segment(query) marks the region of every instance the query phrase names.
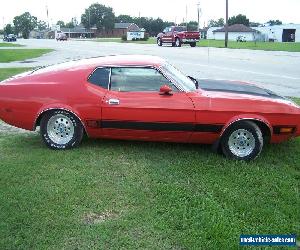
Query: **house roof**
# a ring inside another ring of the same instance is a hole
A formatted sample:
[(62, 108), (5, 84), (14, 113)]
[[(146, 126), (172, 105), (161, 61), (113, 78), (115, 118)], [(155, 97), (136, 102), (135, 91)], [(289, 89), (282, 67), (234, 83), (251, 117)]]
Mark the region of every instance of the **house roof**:
[(77, 26), (73, 28), (61, 28), (60, 30), (65, 33), (92, 33), (94, 32), (86, 29), (82, 26)]
[(134, 24), (135, 23), (115, 23), (115, 24), (114, 28), (117, 29), (126, 29), (130, 27), (130, 26)]
[[(257, 32), (257, 31), (253, 29), (242, 24), (235, 24), (228, 27), (228, 32)], [(218, 29), (213, 31), (214, 33), (217, 32), (225, 32), (225, 27), (224, 27), (220, 29)]]

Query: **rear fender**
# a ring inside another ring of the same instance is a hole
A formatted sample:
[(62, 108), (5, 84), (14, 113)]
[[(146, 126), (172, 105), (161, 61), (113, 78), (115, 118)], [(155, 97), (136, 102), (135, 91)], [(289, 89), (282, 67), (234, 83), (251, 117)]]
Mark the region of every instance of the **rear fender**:
[(70, 106), (63, 104), (56, 103), (58, 104), (53, 104), (44, 106), (41, 108), (40, 109), (35, 118), (35, 120), (33, 126), (33, 130), (35, 130), (38, 125), (43, 114), (48, 111), (53, 110), (64, 110), (69, 112), (76, 116), (81, 122), (86, 132), (87, 131), (84, 123), (79, 112)]

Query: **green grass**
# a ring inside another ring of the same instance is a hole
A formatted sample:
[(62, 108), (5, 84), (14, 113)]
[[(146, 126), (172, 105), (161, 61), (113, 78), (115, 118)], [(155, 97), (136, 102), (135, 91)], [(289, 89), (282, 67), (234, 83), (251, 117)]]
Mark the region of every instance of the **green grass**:
[(263, 154), (255, 161), (249, 164), (227, 160), (211, 152), (208, 146), (117, 141), (85, 140), (79, 149), (67, 151), (51, 151), (42, 144), (39, 135), (15, 135), (1, 134), (0, 141), (0, 219), (0, 249), (121, 249), (147, 248), (152, 249), (237, 249), (240, 234), (253, 234), (300, 233), (300, 204), (299, 189), (300, 167), (300, 139), (295, 140), (279, 145), (265, 148)]
[(51, 49), (1, 49), (0, 52), (0, 62), (4, 62), (21, 61), (34, 58), (39, 57), (45, 54), (54, 51)]
[[(55, 151), (47, 149), (42, 142), (38, 134), (8, 134), (0, 132), (0, 249), (146, 249), (237, 249), (240, 234), (300, 234), (300, 191), (300, 138), (278, 145), (271, 145), (266, 147), (258, 159), (250, 163), (231, 161), (212, 153), (209, 146), (199, 145), (135, 142), (85, 139), (80, 147), (70, 151)], [(12, 74), (16, 73), (15, 69), (10, 69)], [(300, 98), (293, 99), (300, 104)]]
[(18, 44), (14, 43), (0, 42), (0, 47), (23, 47), (23, 45)]
[[(127, 43), (144, 44), (156, 44), (156, 38), (151, 37), (146, 41), (122, 41), (121, 38), (100, 38), (91, 40), (91, 41), (100, 42), (112, 42), (123, 43)], [(85, 41), (84, 39), (83, 41)]]
[[(250, 49), (254, 50), (277, 51), (300, 52), (300, 43), (281, 43), (277, 42), (273, 43), (267, 42), (248, 42), (240, 43), (242, 42), (229, 41), (228, 47), (232, 49)], [(110, 42), (125, 43), (148, 44), (156, 44), (156, 38), (151, 37), (148, 41), (122, 41), (121, 39), (117, 38), (102, 38), (94, 39), (91, 41), (100, 42)], [(196, 44), (199, 47), (210, 47), (223, 48), (225, 47), (224, 42), (225, 41), (217, 40), (202, 40)]]
[[(258, 43), (252, 42), (241, 42), (229, 41), (228, 47), (234, 49), (249, 49), (256, 50), (277, 51), (283, 51), (296, 52), (300, 52), (300, 43), (281, 43), (277, 42), (273, 43), (267, 42), (256, 42)], [(225, 41), (217, 40), (200, 40), (202, 41), (198, 42), (197, 46), (204, 47), (212, 47), (223, 48), (225, 47), (224, 42)]]
[(28, 71), (32, 68), (0, 68), (0, 81), (1, 81), (10, 77), (26, 71)]

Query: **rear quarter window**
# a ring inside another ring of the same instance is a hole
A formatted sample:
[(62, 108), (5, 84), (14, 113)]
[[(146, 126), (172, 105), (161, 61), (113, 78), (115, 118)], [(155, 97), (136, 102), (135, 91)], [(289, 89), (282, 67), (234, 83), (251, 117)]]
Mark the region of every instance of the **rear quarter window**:
[(96, 85), (101, 87), (105, 89), (108, 89), (108, 87), (110, 79), (110, 69), (108, 68), (97, 68), (91, 75), (88, 80), (88, 82), (89, 82)]

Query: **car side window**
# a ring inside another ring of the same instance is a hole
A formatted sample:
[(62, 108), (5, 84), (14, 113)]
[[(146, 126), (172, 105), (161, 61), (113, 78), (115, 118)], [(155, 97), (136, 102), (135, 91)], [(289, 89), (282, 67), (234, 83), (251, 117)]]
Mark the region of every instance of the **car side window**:
[(161, 73), (154, 69), (150, 68), (132, 68), (126, 67), (124, 68), (112, 68), (111, 77), (111, 90), (115, 91), (124, 92), (158, 92), (162, 85), (168, 85), (176, 92), (177, 90), (170, 81), (161, 74)]
[(93, 84), (97, 85), (105, 89), (108, 89), (110, 78), (110, 68), (97, 68), (92, 74), (87, 81)]

